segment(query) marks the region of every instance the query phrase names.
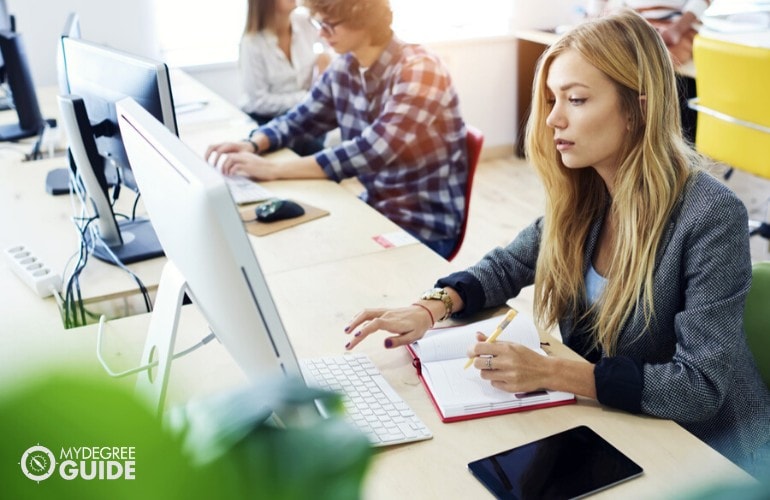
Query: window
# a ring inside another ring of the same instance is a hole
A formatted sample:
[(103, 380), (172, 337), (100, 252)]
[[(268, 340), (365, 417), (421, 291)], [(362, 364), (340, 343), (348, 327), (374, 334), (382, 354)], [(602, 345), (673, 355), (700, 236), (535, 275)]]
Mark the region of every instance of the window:
[(218, 0), (215, 6), (209, 5), (207, 9), (186, 0), (154, 0), (160, 49), (163, 60), (172, 66), (194, 66), (234, 62), (238, 57), (238, 46), (245, 24), (247, 0)]
[(430, 42), (504, 35), (509, 33), (514, 4), (512, 0), (390, 0), (394, 16), (393, 27), (398, 36), (407, 41), (422, 43)]
[[(158, 35), (162, 57), (170, 66), (194, 66), (235, 62), (238, 57), (238, 45), (245, 23), (247, 0), (217, 0), (216, 10), (191, 7), (188, 0), (154, 0), (157, 19)], [(391, 6), (394, 12), (394, 30), (405, 41), (422, 42), (502, 35), (509, 32), (514, 2), (509, 0), (431, 0), (391, 0)]]

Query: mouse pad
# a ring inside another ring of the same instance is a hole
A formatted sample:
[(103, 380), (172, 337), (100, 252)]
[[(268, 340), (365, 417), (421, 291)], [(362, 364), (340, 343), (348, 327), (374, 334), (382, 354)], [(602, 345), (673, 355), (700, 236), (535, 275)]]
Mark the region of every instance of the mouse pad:
[(246, 230), (251, 234), (257, 236), (262, 236), (291, 227), (328, 215), (328, 211), (313, 206), (297, 200), (293, 200), (302, 206), (305, 212), (302, 216), (267, 223), (256, 221), (254, 210), (257, 204), (251, 205), (245, 208), (240, 208), (239, 212), (244, 223)]

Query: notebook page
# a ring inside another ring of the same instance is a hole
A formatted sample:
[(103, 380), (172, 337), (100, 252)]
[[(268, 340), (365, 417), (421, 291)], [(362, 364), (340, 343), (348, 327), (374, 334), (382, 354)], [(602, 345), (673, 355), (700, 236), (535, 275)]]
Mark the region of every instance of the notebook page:
[[(476, 332), (480, 332), (490, 335), (506, 315), (502, 314), (488, 319), (456, 327), (440, 328), (429, 330), (423, 338), (413, 343), (412, 347), (423, 364), (439, 360), (460, 359), (466, 359), (468, 348), (476, 342)], [(531, 318), (519, 312), (498, 338), (498, 342), (506, 341), (519, 343), (533, 350), (539, 350), (540, 345), (538, 332)]]

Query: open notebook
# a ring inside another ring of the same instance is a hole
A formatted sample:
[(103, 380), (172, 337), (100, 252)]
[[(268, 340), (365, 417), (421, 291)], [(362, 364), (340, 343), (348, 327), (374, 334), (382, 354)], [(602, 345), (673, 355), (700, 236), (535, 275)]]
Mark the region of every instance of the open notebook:
[[(476, 341), (475, 334), (479, 331), (490, 334), (497, 326), (505, 315), (501, 315), (477, 322), (456, 327), (430, 329), (423, 338), (408, 347), (420, 376), (443, 422), (450, 422), (538, 408), (574, 403), (576, 397), (570, 393), (551, 391), (541, 391), (530, 393), (511, 393), (494, 388), (490, 383), (480, 377), (479, 370), (473, 367), (463, 369), (467, 359), (467, 348)], [(498, 338), (498, 342), (517, 342), (545, 356), (545, 352), (541, 349), (538, 332), (531, 318), (519, 313)]]

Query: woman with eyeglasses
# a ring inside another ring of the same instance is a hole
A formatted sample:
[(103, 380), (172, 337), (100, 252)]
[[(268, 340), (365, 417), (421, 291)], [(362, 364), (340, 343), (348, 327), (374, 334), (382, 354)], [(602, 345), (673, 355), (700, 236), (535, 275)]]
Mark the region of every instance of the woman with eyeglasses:
[[(242, 89), (244, 93), (241, 108), (259, 124), (263, 124), (284, 113), (300, 102), (307, 94), (315, 77), (324, 71), (330, 61), (330, 56), (325, 52), (317, 30), (309, 24), (309, 14), (306, 9), (298, 8), (296, 0), (248, 0), (247, 22), (240, 44), (239, 66)], [(297, 154), (311, 154), (323, 148), (323, 136), (309, 139), (294, 147)]]
[[(447, 70), (438, 58), (419, 45), (407, 44), (395, 37), (391, 29), (392, 12), (388, 0), (305, 0), (304, 5), (312, 12), (314, 25), (325, 42), (339, 55), (314, 85), (308, 97), (284, 115), (253, 131), (248, 141), (212, 145), (205, 154), (211, 163), (219, 161), (224, 173), (238, 173), (260, 180), (303, 178), (327, 178), (336, 181), (356, 176), (365, 188), (362, 199), (442, 256), (448, 256), (457, 244), (463, 218), (468, 166), (465, 126), (460, 114), (458, 97)], [(342, 142), (312, 155), (293, 160), (277, 162), (259, 157), (260, 153), (292, 144), (293, 140), (315, 136), (337, 128)]]
[(747, 210), (731, 190), (704, 170), (708, 163), (685, 143), (679, 131), (674, 70), (665, 45), (655, 29), (634, 11), (628, 10), (574, 27), (548, 48), (541, 58), (533, 87), (532, 111), (527, 128), (527, 156), (545, 184), (545, 215), (520, 232), (509, 245), (491, 251), (472, 267), (441, 279), (414, 304), (396, 309), (368, 309), (356, 315), (347, 327), (349, 350), (378, 331), (386, 348), (404, 346), (421, 338), (437, 318), (474, 315), (483, 309), (500, 307), (527, 286), (534, 285), (534, 317), (544, 331), (558, 327), (562, 340), (585, 360), (543, 356), (523, 346), (506, 342), (489, 343), (482, 332), (468, 350), (480, 377), (501, 391), (526, 392), (544, 388), (573, 393), (616, 409), (672, 420), (756, 476), (770, 473), (770, 392), (761, 377), (743, 331), (744, 304), (752, 280)]

